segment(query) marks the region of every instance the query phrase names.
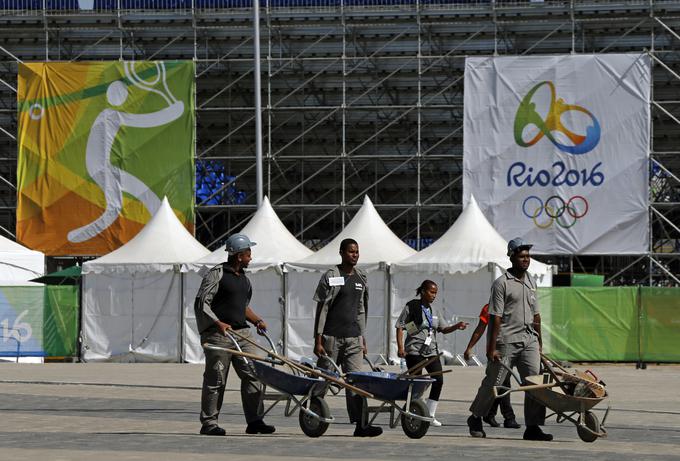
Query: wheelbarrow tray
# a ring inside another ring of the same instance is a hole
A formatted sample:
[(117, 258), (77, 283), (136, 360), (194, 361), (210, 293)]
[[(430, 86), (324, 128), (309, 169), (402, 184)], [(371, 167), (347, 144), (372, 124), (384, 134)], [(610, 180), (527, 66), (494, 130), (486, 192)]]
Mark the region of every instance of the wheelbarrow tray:
[(372, 394), (377, 399), (390, 401), (407, 400), (409, 388), (412, 384), (412, 398), (416, 399), (420, 397), (434, 380), (430, 378), (408, 378), (402, 377), (395, 373), (385, 372), (373, 372), (350, 372), (346, 374), (347, 381), (353, 385)]
[(250, 363), (252, 363), (257, 379), (266, 385), (286, 394), (300, 396), (307, 395), (315, 385), (317, 389), (311, 395), (319, 395), (324, 393), (327, 383), (323, 378), (315, 378), (299, 375), (294, 375), (260, 361), (255, 360)]
[[(526, 391), (535, 399), (554, 412), (558, 414), (562, 414), (576, 412), (583, 413), (589, 410), (609, 396), (607, 392), (601, 397), (596, 398), (575, 396), (565, 394), (560, 387), (556, 386), (551, 388), (534, 389)], [(534, 376), (529, 376), (525, 379), (531, 385), (538, 385), (543, 384), (543, 375), (536, 375)]]

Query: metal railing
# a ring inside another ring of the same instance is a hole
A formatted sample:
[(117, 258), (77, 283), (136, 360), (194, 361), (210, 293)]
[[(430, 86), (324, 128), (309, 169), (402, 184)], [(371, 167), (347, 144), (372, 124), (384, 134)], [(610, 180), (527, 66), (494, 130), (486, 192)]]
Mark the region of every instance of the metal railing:
[[(252, 0), (0, 0), (0, 13), (5, 14), (17, 13), (21, 14), (56, 13), (62, 12), (97, 13), (111, 13), (119, 11), (207, 11), (248, 9), (252, 8)], [(264, 9), (331, 9), (344, 8), (350, 9), (373, 8), (386, 8), (413, 7), (418, 6), (440, 8), (471, 8), (488, 7), (492, 5), (503, 6), (528, 6), (537, 3), (531, 0), (513, 1), (472, 0), (262, 0), (259, 5)]]

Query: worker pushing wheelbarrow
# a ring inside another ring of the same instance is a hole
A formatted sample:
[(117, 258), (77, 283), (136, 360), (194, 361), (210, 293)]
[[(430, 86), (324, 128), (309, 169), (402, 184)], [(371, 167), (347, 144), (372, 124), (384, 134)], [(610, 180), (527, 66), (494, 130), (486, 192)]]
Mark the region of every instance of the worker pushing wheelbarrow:
[[(233, 343), (233, 348), (225, 348), (205, 343), (203, 347), (209, 349), (222, 349), (239, 357), (252, 367), (253, 373), (264, 387), (261, 398), (263, 403), (268, 400), (269, 405), (264, 412), (263, 416), (273, 409), (279, 402), (286, 402), (284, 413), (287, 418), (299, 410), (299, 424), (303, 432), (310, 437), (318, 437), (324, 434), (334, 419), (331, 415), (329, 408), (323, 397), (327, 390), (332, 386), (347, 388), (366, 397), (372, 397), (372, 395), (341, 380), (338, 375), (330, 371), (318, 369), (287, 358), (277, 353), (275, 345), (267, 335), (263, 334), (269, 344), (269, 349), (241, 335), (236, 330), (230, 330), (224, 333)], [(242, 351), (235, 337), (247, 341), (266, 353), (264, 357)], [(274, 389), (276, 393), (266, 393), (266, 387)], [(277, 366), (287, 366), (291, 372), (285, 371)]]
[(579, 437), (585, 442), (593, 442), (600, 437), (606, 437), (605, 423), (610, 409), (608, 405), (601, 422), (592, 410), (596, 405), (609, 397), (604, 383), (590, 369), (584, 372), (574, 369), (566, 369), (542, 354), (541, 361), (546, 372), (541, 375), (528, 376), (524, 384), (517, 374), (503, 363), (502, 364), (519, 384), (518, 388), (511, 388), (503, 386), (494, 386), (494, 397), (503, 397), (513, 392), (528, 392), (531, 396), (553, 412), (546, 417), (556, 415), (557, 422), (569, 421), (576, 426)]

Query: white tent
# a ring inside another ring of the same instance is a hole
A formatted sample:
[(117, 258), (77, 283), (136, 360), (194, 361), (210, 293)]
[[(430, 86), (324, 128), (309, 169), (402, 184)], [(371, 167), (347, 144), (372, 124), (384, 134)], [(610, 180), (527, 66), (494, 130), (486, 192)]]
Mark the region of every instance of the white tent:
[(346, 238), (352, 238), (358, 242), (360, 251), (359, 266), (368, 273), (369, 296), (369, 317), (367, 325), (367, 341), (369, 353), (373, 355), (384, 354), (389, 342), (389, 333), (387, 323), (389, 308), (387, 264), (412, 256), (416, 252), (398, 238), (388, 227), (378, 214), (369, 198), (365, 196), (363, 205), (351, 221), (331, 242), (314, 254), (293, 264), (285, 264), (289, 268), (286, 307), (286, 332), (287, 352), (291, 357), (310, 356), (313, 352), (313, 327), (315, 311), (313, 296), (322, 273), (327, 269), (341, 262), (339, 251), (340, 242)]
[(85, 361), (103, 360), (133, 362), (142, 361), (179, 361), (182, 355), (184, 306), (185, 302), (184, 276), (181, 271), (182, 264), (192, 262), (210, 253), (184, 227), (175, 215), (168, 201), (164, 197), (161, 207), (141, 231), (131, 240), (113, 252), (83, 264), (82, 333), (83, 339), (82, 356)]
[(4, 237), (0, 236), (0, 286), (21, 285), (33, 285), (29, 280), (39, 277), (44, 274), (44, 261), (45, 257), (42, 252), (31, 250), (15, 242)]
[[(262, 316), (269, 327), (268, 334), (275, 344), (279, 343), (283, 340), (284, 308), (284, 277), (282, 269), (283, 262), (293, 262), (304, 258), (314, 253), (293, 236), (279, 219), (268, 198), (264, 197), (262, 205), (240, 232), (248, 236), (257, 245), (252, 248), (252, 261), (247, 272), (253, 288), (252, 307), (258, 315)], [(199, 340), (193, 307), (193, 300), (201, 282), (201, 277), (209, 268), (226, 261), (228, 256), (224, 245), (215, 251), (188, 266), (190, 270), (187, 274), (185, 287), (187, 294), (186, 318), (188, 319), (185, 329), (186, 338), (185, 347), (185, 360), (193, 363), (203, 361), (203, 354), (199, 344)]]
[[(444, 235), (430, 246), (412, 256), (391, 266), (392, 325), (393, 325), (406, 302), (415, 297), (415, 290), (426, 278), (434, 281), (440, 286), (436, 302), (444, 312), (447, 321), (465, 321), (470, 323), (468, 330), (452, 333), (443, 338), (442, 347), (455, 354), (462, 354), (476, 324), (481, 307), (488, 302), (491, 284), (510, 264), (507, 254), (507, 242), (491, 225), (480, 210), (475, 199), (471, 197), (470, 203)], [(538, 286), (552, 286), (552, 266), (532, 260), (529, 271), (536, 281)], [(396, 358), (396, 344), (392, 343), (390, 355)], [(483, 357), (484, 341), (480, 341), (479, 358)]]

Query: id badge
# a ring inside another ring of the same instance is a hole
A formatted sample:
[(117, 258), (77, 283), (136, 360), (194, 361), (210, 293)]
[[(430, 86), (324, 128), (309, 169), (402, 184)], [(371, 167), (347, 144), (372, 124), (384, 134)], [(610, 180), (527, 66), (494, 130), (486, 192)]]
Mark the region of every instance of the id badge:
[(429, 334), (428, 336), (425, 340), (424, 342), (425, 346), (429, 346), (430, 345), (432, 341), (432, 338)]
[(416, 335), (419, 330), (415, 323), (411, 321), (405, 324), (405, 330), (406, 328), (408, 334), (411, 335)]
[(329, 284), (331, 287), (336, 286), (342, 286), (345, 284), (345, 280), (344, 277), (340, 276), (341, 277), (330, 277), (329, 280)]

